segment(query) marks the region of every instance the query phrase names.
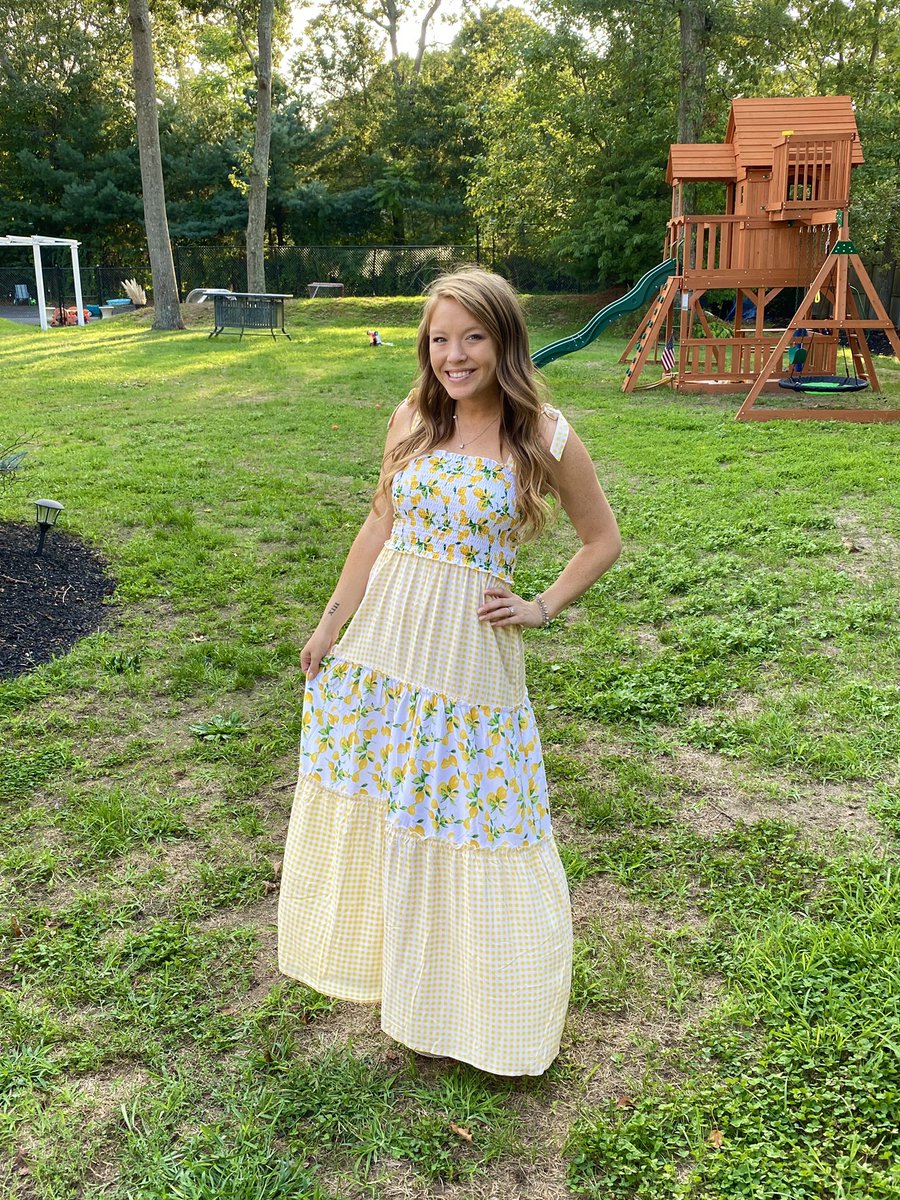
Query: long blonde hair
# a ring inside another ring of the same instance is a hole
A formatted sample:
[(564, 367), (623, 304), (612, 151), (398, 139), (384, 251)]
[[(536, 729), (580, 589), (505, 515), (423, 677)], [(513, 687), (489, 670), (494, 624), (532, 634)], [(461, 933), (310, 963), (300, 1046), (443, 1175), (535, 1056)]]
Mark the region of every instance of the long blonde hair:
[(401, 441), (385, 461), (379, 493), (389, 497), (393, 479), (409, 462), (449, 440), (453, 427), (453, 402), (432, 369), (430, 361), (429, 334), (432, 315), (438, 300), (453, 299), (469, 312), (493, 339), (497, 352), (497, 376), (502, 402), (500, 430), (501, 446), (509, 452), (515, 466), (517, 503), (525, 536), (534, 537), (546, 525), (553, 511), (545, 496), (560, 499), (554, 480), (554, 460), (541, 437), (540, 426), (545, 388), (531, 360), (526, 323), (518, 297), (506, 279), (478, 267), (468, 266), (438, 277), (429, 286), (417, 337), (419, 372), (408, 402), (414, 406), (418, 417), (410, 434)]

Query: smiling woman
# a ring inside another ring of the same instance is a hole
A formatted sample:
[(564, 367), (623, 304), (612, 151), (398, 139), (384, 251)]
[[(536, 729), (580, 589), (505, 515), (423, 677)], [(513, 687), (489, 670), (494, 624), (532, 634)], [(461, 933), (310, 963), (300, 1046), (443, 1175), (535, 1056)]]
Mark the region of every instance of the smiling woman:
[[(541, 402), (519, 301), (505, 280), (473, 267), (435, 281), (420, 325), (418, 385), (391, 418), (380, 487), (329, 604), (300, 658), (307, 677), (298, 783), (285, 852), (279, 914), (280, 970), (333, 997), (380, 1004), (383, 1030), (422, 1055), (451, 1057), (500, 1075), (541, 1075), (558, 1053), (571, 982), (572, 932), (567, 884), (551, 826), (540, 740), (525, 685), (522, 629), (540, 627), (585, 591), (616, 560), (620, 546), (617, 528), (586, 451), (561, 414)], [(547, 592), (528, 600), (511, 592), (517, 545), (547, 523), (547, 494), (559, 498), (583, 544)], [(353, 617), (338, 646), (338, 632)]]

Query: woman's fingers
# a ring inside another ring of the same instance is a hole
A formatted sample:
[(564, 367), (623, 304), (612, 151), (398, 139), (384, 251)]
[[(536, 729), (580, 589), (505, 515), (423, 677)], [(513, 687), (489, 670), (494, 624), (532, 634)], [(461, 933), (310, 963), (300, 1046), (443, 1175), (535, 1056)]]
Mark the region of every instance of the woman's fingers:
[(301, 652), (301, 667), (307, 680), (314, 678), (320, 667), (322, 655), (317, 652), (308, 643)]
[(485, 622), (489, 622), (493, 627), (524, 624), (527, 618), (527, 605), (523, 599), (507, 590), (498, 588), (485, 590), (485, 602), (478, 610), (479, 619)]
[(504, 615), (509, 616), (509, 609), (511, 605), (512, 595), (507, 589), (487, 589), (484, 594), (484, 601), (477, 611), (480, 620), (494, 623)]

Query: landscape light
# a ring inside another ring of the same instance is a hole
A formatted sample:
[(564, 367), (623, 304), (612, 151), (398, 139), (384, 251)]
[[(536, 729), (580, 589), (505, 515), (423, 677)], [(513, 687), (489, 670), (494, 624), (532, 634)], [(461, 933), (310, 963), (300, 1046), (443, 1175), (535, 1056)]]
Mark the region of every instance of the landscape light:
[(38, 544), (36, 552), (39, 556), (42, 552), (45, 538), (48, 529), (56, 524), (58, 517), (64, 506), (53, 500), (41, 499), (34, 502), (36, 511), (36, 521), (39, 526), (40, 531)]

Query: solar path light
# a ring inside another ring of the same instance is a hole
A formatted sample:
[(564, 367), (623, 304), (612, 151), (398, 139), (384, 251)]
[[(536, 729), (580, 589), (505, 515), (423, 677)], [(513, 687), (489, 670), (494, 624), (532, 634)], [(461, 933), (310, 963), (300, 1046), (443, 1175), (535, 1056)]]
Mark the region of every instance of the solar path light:
[(48, 529), (56, 524), (58, 517), (64, 506), (53, 500), (41, 499), (34, 502), (36, 511), (36, 521), (39, 527), (40, 531), (36, 554), (41, 554)]

